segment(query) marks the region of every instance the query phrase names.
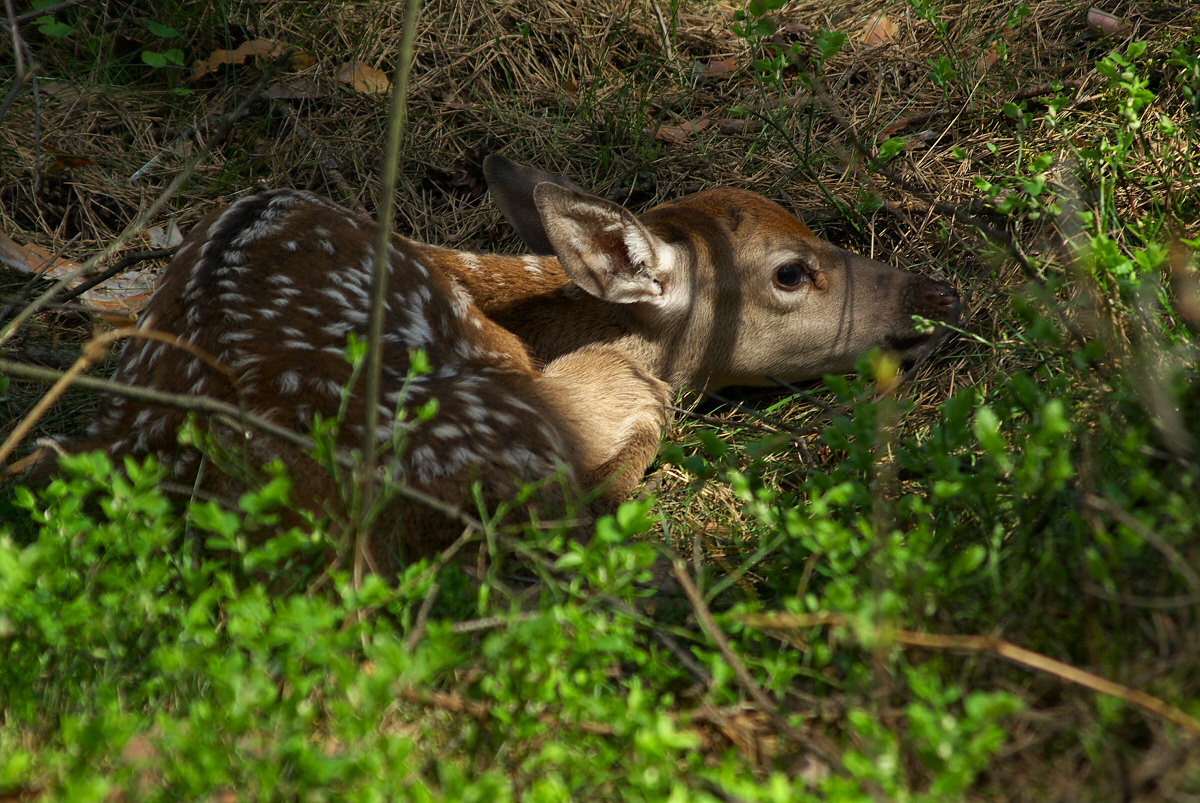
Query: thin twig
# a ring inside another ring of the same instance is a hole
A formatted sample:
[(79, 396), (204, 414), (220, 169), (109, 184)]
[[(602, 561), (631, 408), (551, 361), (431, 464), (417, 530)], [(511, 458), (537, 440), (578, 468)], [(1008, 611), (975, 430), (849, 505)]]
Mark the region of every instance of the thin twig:
[[(1022, 666), (1056, 676), (1063, 680), (1124, 700), (1175, 723), (1194, 736), (1200, 736), (1200, 720), (1154, 696), (1115, 682), (996, 637), (975, 635), (956, 635), (934, 634), (908, 630), (888, 628), (881, 633), (901, 644), (939, 649), (953, 649), (992, 653)], [(842, 626), (854, 630), (850, 617), (834, 612), (818, 612), (809, 614), (767, 613), (748, 614), (738, 617), (739, 622), (751, 627), (786, 631), (815, 627)]]
[(65, 304), (77, 298), (89, 290), (123, 272), (131, 266), (140, 262), (157, 259), (164, 259), (170, 257), (181, 247), (177, 245), (170, 247), (133, 253), (125, 256), (96, 276), (69, 289), (53, 299), (48, 303), (57, 304)]
[(1112, 602), (1132, 607), (1156, 610), (1177, 610), (1185, 607), (1200, 606), (1200, 594), (1180, 595), (1168, 597), (1149, 597), (1131, 594), (1110, 592), (1099, 586), (1092, 584), (1085, 584), (1082, 589), (1088, 594), (1108, 602)]
[(60, 376), (48, 392), (44, 394), (13, 430), (0, 447), (0, 465), (2, 465), (20, 442), (45, 414), (54, 403), (83, 372), (102, 359), (113, 342), (125, 334), (120, 330), (114, 330), (101, 334), (89, 341), (71, 368)]
[(1141, 538), (1150, 544), (1168, 559), (1172, 566), (1186, 583), (1193, 594), (1200, 594), (1200, 575), (1171, 543), (1138, 520), (1128, 512), (1106, 499), (1089, 493), (1083, 500), (1084, 505), (1094, 510), (1108, 515), (1135, 533)]
[(664, 54), (668, 62), (674, 61), (675, 57), (674, 45), (671, 39), (668, 26), (665, 17), (657, 0), (651, 0), (651, 7), (658, 21), (663, 40)]
[(86, 0), (62, 0), (61, 2), (28, 11), (14, 17), (10, 17), (10, 22), (0, 21), (0, 25), (7, 27), (12, 23), (20, 25), (45, 15), (50, 15), (73, 6), (83, 3)]
[(36, 78), (40, 68), (39, 64), (35, 63), (26, 71), (17, 77), (3, 101), (0, 105), (0, 120), (3, 120), (16, 98), (26, 85)]
[(834, 749), (816, 736), (802, 733), (789, 724), (780, 713), (777, 705), (756, 682), (715, 621), (698, 588), (688, 573), (684, 561), (676, 556), (671, 556), (673, 572), (681, 588), (688, 599), (702, 627), (715, 644), (742, 687), (754, 700), (761, 710), (769, 716), (780, 731), (799, 744), (803, 745), (826, 762), (839, 773), (844, 774), (846, 770)]
[(15, 83), (14, 90), (18, 88), (24, 84), (26, 77), (25, 67), (22, 55), (22, 39), (18, 28), (18, 24), (12, 0), (5, 0), (6, 15), (9, 21), (5, 27), (9, 29), (11, 35), (17, 79)]

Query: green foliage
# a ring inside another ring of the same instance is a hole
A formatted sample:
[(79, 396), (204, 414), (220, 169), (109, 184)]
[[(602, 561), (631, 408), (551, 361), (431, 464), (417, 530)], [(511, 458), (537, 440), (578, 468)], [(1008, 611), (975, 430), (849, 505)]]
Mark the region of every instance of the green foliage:
[(750, 0), (746, 10), (735, 11), (732, 30), (739, 36), (745, 39), (758, 54), (753, 60), (753, 66), (758, 79), (768, 86), (777, 86), (783, 83), (784, 73), (797, 63), (810, 61), (815, 69), (819, 70), (820, 66), (835, 56), (847, 42), (846, 34), (840, 31), (820, 30), (814, 36), (811, 49), (799, 42), (784, 47), (769, 40), (777, 29), (777, 23), (772, 15), (785, 5), (784, 0)]

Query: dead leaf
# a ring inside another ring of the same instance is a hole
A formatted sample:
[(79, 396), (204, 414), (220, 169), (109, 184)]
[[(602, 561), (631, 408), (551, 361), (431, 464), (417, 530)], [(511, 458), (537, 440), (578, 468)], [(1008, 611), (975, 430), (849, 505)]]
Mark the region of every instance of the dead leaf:
[(167, 248), (176, 246), (182, 243), (184, 237), (176, 224), (173, 220), (168, 223), (166, 227), (159, 226), (149, 227), (147, 233), (149, 238), (156, 248)]
[(136, 326), (138, 319), (138, 315), (132, 312), (111, 312), (101, 309), (97, 309), (96, 313), (103, 322), (115, 329), (130, 328)]
[(92, 166), (96, 163), (87, 157), (77, 156), (48, 145), (43, 145), (42, 151), (48, 157), (42, 164), (42, 172), (44, 176), (56, 175), (72, 169)]
[(1086, 21), (1090, 31), (1094, 34), (1101, 36), (1123, 37), (1131, 32), (1132, 26), (1121, 18), (1103, 11), (1092, 6), (1087, 12)]
[(986, 70), (994, 66), (1000, 60), (1000, 52), (995, 46), (991, 46), (979, 56), (978, 65), (981, 69)]
[(390, 80), (387, 74), (380, 70), (360, 62), (351, 62), (341, 66), (337, 72), (337, 81), (348, 85), (357, 92), (365, 94), (377, 94), (389, 91), (391, 87)]
[(725, 118), (717, 120), (715, 124), (720, 132), (726, 134), (736, 134), (751, 133), (759, 131), (764, 127), (763, 121), (755, 119), (737, 118)]
[(694, 122), (686, 122), (676, 126), (663, 126), (658, 128), (655, 134), (657, 140), (669, 143), (676, 143), (682, 141), (690, 136), (703, 130), (711, 125), (711, 120), (702, 118)]
[(290, 70), (299, 71), (306, 70), (316, 65), (316, 59), (309, 54), (303, 51), (296, 51), (290, 56), (288, 66)]
[(106, 313), (118, 313), (120, 318), (124, 318), (141, 310), (149, 300), (157, 284), (156, 277), (147, 270), (137, 269), (111, 278), (84, 293), (81, 297), (85, 303)]
[(284, 78), (273, 85), (266, 90), (266, 95), (272, 100), (289, 99), (312, 99), (323, 97), (325, 93), (318, 82), (313, 78), (306, 76), (294, 76)]
[(54, 276), (80, 268), (80, 264), (66, 259), (52, 258), (51, 254), (36, 244), (20, 245), (0, 232), (0, 263), (23, 273), (34, 273)]
[(283, 46), (279, 43), (272, 40), (262, 39), (246, 41), (234, 50), (219, 49), (215, 51), (206, 59), (197, 61), (194, 65), (192, 74), (188, 78), (188, 82), (193, 82), (227, 65), (233, 66), (240, 65), (250, 58), (275, 58), (283, 52)]
[[(124, 314), (135, 313), (147, 302), (157, 282), (152, 274), (143, 270), (131, 270), (120, 276), (111, 278), (100, 285), (85, 292), (81, 297), (84, 302), (100, 310), (120, 312)], [(35, 273), (50, 278), (56, 278), (79, 269), (82, 265), (71, 260), (52, 257), (49, 252), (35, 244), (19, 245), (0, 232), (0, 264), (25, 273)]]
[(738, 67), (736, 59), (721, 59), (708, 62), (705, 66), (703, 77), (708, 78), (718, 78), (726, 76), (736, 72)]
[(891, 43), (895, 41), (898, 31), (896, 24), (889, 19), (887, 15), (880, 13), (869, 18), (865, 27), (858, 37), (860, 41), (869, 46), (876, 46)]

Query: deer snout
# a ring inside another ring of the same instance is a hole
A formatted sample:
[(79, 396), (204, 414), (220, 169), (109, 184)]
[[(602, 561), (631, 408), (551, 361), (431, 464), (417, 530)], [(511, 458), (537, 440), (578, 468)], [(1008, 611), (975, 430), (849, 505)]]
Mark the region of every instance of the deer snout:
[(923, 278), (920, 286), (914, 294), (914, 300), (917, 308), (914, 312), (930, 319), (949, 323), (957, 322), (961, 312), (961, 299), (958, 293), (948, 284), (939, 280)]

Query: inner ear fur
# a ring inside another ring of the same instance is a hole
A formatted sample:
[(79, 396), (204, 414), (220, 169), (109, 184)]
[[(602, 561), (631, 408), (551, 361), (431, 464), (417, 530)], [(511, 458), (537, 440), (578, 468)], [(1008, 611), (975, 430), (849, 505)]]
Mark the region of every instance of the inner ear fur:
[(669, 247), (653, 234), (630, 212), (616, 203), (553, 183), (543, 182), (535, 187), (533, 195), (547, 237), (564, 270), (577, 285), (596, 297), (616, 303), (651, 301), (662, 295), (671, 262)]

